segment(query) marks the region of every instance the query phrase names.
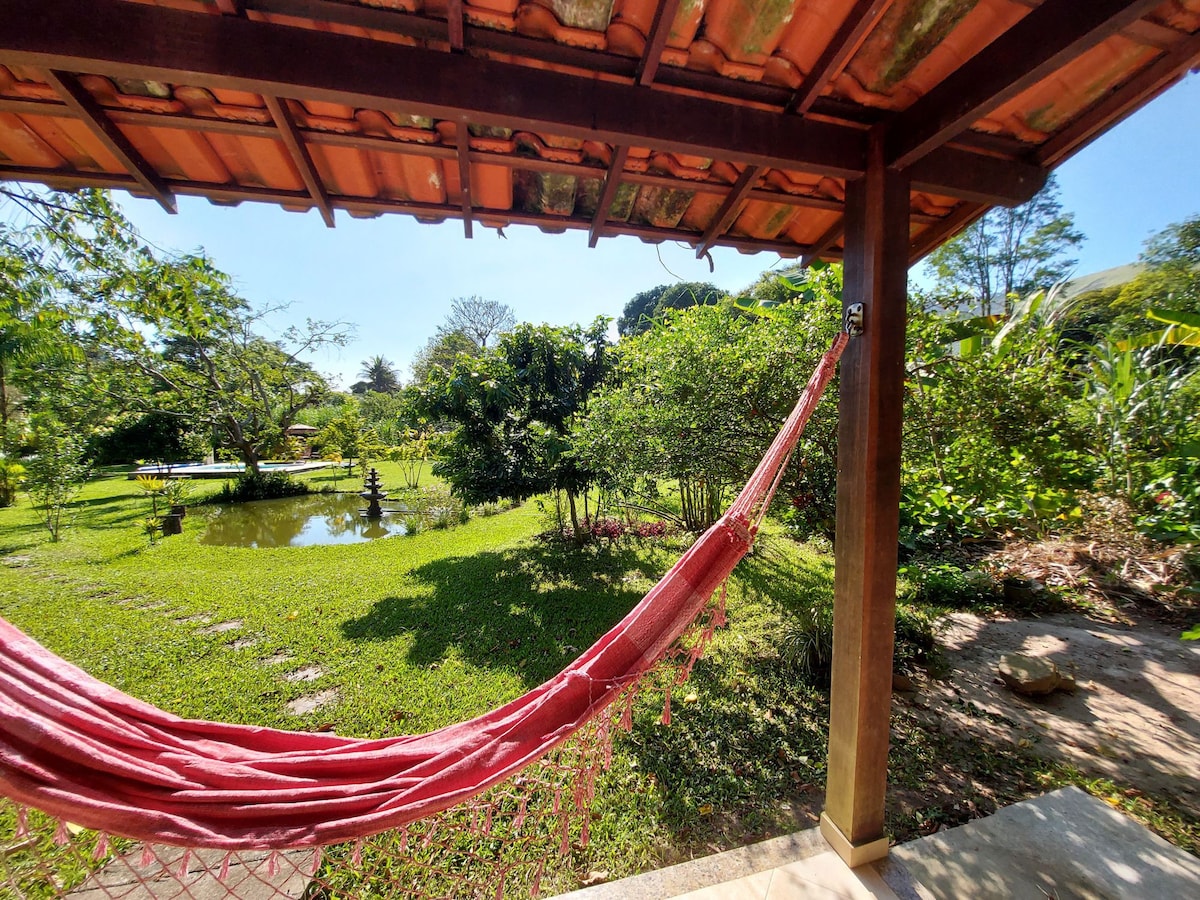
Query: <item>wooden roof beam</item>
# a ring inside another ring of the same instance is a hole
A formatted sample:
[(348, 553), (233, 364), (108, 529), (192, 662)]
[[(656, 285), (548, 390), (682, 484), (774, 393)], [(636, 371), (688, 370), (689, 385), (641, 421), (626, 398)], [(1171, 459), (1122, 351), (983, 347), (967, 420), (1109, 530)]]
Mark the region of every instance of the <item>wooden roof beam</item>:
[(845, 217), (841, 217), (811, 245), (802, 258), (802, 266), (807, 267), (820, 258), (838, 239), (842, 237), (846, 230)]
[(887, 128), (887, 162), (890, 167), (905, 168), (969, 128), (975, 122), (1070, 60), (1130, 25), (1159, 5), (1161, 0), (1089, 0), (1084, 4), (1074, 0), (1046, 0), (895, 118)]
[(307, 190), (318, 209), (327, 227), (334, 227), (334, 213), (329, 197), (304, 140), (290, 112), (283, 101), (271, 95), (263, 95), (265, 101), (278, 130), (278, 135), (287, 149), (296, 167)]
[(457, 124), (457, 142), (456, 151), (457, 163), (460, 185), (460, 202), (465, 238), (473, 239), (473, 217), (471, 191), (470, 160), (470, 139), (468, 122), (464, 119), (460, 119)]
[(827, 84), (838, 75), (866, 36), (894, 0), (858, 0), (816, 62), (786, 107), (786, 112), (804, 114), (808, 112)]
[(638, 85), (647, 86), (653, 82), (659, 68), (663, 51), (680, 4), (680, 0), (659, 0), (642, 55), (635, 71), (635, 80)]
[(465, 29), (463, 0), (447, 0), (447, 19), (448, 41), (452, 52), (461, 53), (465, 48)]
[(624, 172), (624, 167), (628, 154), (629, 148), (625, 146), (619, 146), (614, 149), (614, 154), (607, 172), (597, 208), (593, 218), (589, 234), (588, 247), (594, 248), (602, 234)]
[(758, 166), (751, 165), (744, 168), (724, 199), (708, 228), (703, 234), (696, 248), (696, 259), (702, 259), (718, 238), (724, 234), (734, 221), (738, 211), (757, 181), (761, 170)]
[(142, 156), (116, 124), (111, 121), (102, 107), (72, 74), (60, 71), (48, 70), (44, 74), (49, 85), (53, 88), (73, 114), (85, 124), (93, 134), (120, 163), (146, 193), (154, 199), (169, 213), (173, 214), (177, 212), (176, 200), (166, 182)]
[[(687, 153), (836, 177), (859, 177), (865, 165), (865, 133), (863, 129), (704, 98), (458, 54), (397, 45), (348, 35), (223, 16), (204, 15), (120, 0), (92, 0), (83, 6), (68, 0), (45, 0), (33, 5), (17, 0), (0, 0), (0, 61), (199, 86), (238, 89), (278, 97), (335, 102), (353, 106), (470, 121), (602, 141), (619, 146), (647, 146), (659, 151)], [(958, 197), (962, 185), (987, 184), (995, 193), (989, 203), (1018, 203), (1026, 199), (1025, 186), (1037, 173), (1037, 166), (947, 146), (936, 151), (927, 179), (936, 193)], [(937, 172), (955, 173), (942, 185)]]
[(218, 9), (223, 15), (236, 16), (241, 16), (243, 12), (241, 0), (214, 0)]

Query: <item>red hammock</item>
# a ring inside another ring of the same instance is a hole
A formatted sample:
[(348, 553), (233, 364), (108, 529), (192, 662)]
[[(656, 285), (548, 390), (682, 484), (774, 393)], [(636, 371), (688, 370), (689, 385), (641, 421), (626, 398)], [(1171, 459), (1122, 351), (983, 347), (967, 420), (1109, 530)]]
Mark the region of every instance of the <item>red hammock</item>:
[(636, 607), (564, 671), (521, 697), (479, 718), (420, 735), (371, 740), (181, 719), (120, 692), (62, 660), (0, 618), (0, 793), (72, 823), (127, 837), (192, 847), (267, 848), (322, 845), (358, 838), (404, 824), (449, 807), (509, 777), (570, 737), (661, 658), (744, 556), (804, 426), (832, 375), (847, 339), (841, 334), (821, 361), (799, 401), (757, 469), (726, 515), (700, 538)]

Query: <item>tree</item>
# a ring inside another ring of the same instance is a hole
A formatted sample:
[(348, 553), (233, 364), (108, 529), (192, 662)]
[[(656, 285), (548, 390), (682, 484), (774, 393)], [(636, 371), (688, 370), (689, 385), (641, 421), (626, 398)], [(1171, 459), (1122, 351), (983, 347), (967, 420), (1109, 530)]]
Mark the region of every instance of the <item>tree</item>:
[(33, 507), (55, 543), (59, 540), (66, 508), (81, 489), (89, 471), (89, 465), (83, 457), (83, 442), (81, 437), (65, 429), (61, 424), (44, 420), (36, 425), (34, 431), (36, 452), (28, 461), (26, 468), (25, 487)]
[[(263, 318), (276, 310), (254, 310), (231, 290), (229, 279), (202, 254), (171, 256), (146, 244), (106, 193), (94, 191), (33, 197), (11, 193), (34, 220), (30, 233), (42, 247), (44, 263), (64, 292), (76, 298), (70, 314), (87, 325), (79, 330), (88, 343), (85, 366), (52, 375), (62, 383), (46, 401), (62, 407), (62, 395), (75, 407), (93, 406), (98, 396), (109, 394), (127, 410), (163, 412), (189, 420), (193, 429), (217, 430), (255, 474), (259, 460), (279, 446), (299, 411), (319, 401), (327, 391), (324, 381), (300, 356), (328, 344), (344, 344), (347, 329), (337, 323), (311, 322), (289, 329), (276, 341), (258, 334)], [(69, 422), (74, 409), (59, 409), (60, 416)]]
[(480, 354), (479, 348), (475, 342), (461, 331), (446, 331), (441, 329), (415, 354), (411, 367), (413, 382), (418, 387), (424, 384), (435, 369), (448, 372), (454, 365), (460, 354), (473, 358)]
[(356, 406), (350, 402), (343, 406), (340, 415), (326, 424), (315, 440), (325, 453), (334, 448), (345, 459), (349, 461), (347, 474), (353, 474), (354, 459), (359, 458), (365, 467), (368, 459), (373, 457), (381, 449), (378, 437), (370, 425), (364, 422)]
[(572, 433), (576, 419), (586, 412), (589, 397), (607, 375), (610, 365), (607, 319), (599, 318), (588, 328), (523, 324), (501, 336), (497, 346), (477, 359), (460, 358), (449, 372), (436, 368), (421, 394), (427, 416), (455, 423), (444, 458), (434, 466), (434, 473), (448, 479), (455, 495), (470, 503), (493, 502), (502, 498), (521, 500), (549, 490), (562, 490), (567, 496), (575, 536), (581, 539), (576, 499), (594, 479), (593, 473), (579, 464), (573, 450)]
[(1084, 236), (1074, 228), (1074, 216), (1063, 211), (1055, 178), (1051, 174), (1042, 190), (1029, 201), (1014, 208), (992, 209), (957, 237), (942, 246), (931, 255), (928, 264), (935, 276), (938, 289), (945, 293), (964, 292), (984, 316), (997, 312), (1008, 312), (1012, 295), (1025, 295), (1061, 280), (1076, 263), (1067, 254), (1082, 243)]
[(618, 333), (623, 337), (643, 333), (668, 310), (715, 304), (725, 296), (723, 291), (710, 283), (681, 282), (669, 285), (663, 285), (638, 293), (625, 306), (622, 315), (617, 319)]
[(1200, 315), (1200, 215), (1195, 215), (1183, 221), (1172, 224), (1148, 240), (1139, 260), (1146, 266), (1134, 279), (1122, 286), (1111, 307), (1123, 332), (1145, 327), (1144, 316), (1153, 309), (1194, 316)]
[[(840, 267), (825, 270), (811, 301), (799, 300), (758, 315), (726, 306), (706, 306), (671, 312), (663, 323), (621, 342), (618, 365), (608, 386), (593, 399), (586, 421), (577, 429), (576, 441), (581, 461), (603, 473), (608, 484), (628, 494), (653, 500), (657, 483), (677, 484), (681, 517), (689, 529), (704, 529), (718, 517), (731, 487), (745, 481), (788, 414), (821, 353), (827, 349), (841, 322)], [(808, 526), (823, 530), (831, 524), (834, 497), (836, 418), (833, 408), (825, 403), (809, 423), (785, 488)]]
[(400, 386), (399, 377), (393, 365), (383, 355), (375, 355), (363, 361), (359, 375), (363, 380), (355, 384), (351, 389), (352, 393), (363, 394), (368, 392), (385, 393), (393, 393), (399, 390)]
[(46, 364), (71, 362), (80, 358), (80, 351), (71, 341), (74, 318), (71, 309), (61, 303), (54, 291), (54, 273), (43, 265), (39, 249), (0, 223), (0, 449), (7, 453), (14, 449), (14, 436), (10, 427), (11, 417), (18, 412), (16, 398), (28, 384), (31, 367), (43, 368)]
[(450, 310), (440, 331), (448, 333), (458, 332), (470, 339), (479, 351), (487, 349), (489, 340), (511, 329), (517, 324), (513, 310), (507, 304), (474, 296), (452, 300)]

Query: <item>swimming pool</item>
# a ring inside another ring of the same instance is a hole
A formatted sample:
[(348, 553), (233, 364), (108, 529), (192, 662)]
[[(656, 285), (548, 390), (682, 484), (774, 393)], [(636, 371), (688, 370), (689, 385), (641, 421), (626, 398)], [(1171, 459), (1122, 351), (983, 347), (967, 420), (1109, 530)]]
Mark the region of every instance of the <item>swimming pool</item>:
[[(141, 475), (154, 475), (184, 478), (220, 478), (241, 475), (246, 467), (241, 463), (218, 463), (179, 462), (173, 463), (145, 465), (138, 467), (130, 474), (130, 479)], [(264, 462), (259, 464), (259, 470), (266, 472), (280, 472), (291, 474), (313, 471), (335, 465), (333, 462), (317, 460), (300, 462)]]

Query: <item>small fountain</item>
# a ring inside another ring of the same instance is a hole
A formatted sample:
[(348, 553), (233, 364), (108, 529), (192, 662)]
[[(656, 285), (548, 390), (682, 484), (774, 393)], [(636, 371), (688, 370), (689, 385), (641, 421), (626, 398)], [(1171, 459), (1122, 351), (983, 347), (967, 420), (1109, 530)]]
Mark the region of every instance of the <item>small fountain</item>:
[(360, 511), (363, 516), (374, 519), (382, 518), (385, 512), (380, 505), (380, 501), (388, 496), (387, 492), (380, 490), (379, 476), (376, 468), (372, 467), (365, 478), (364, 490), (359, 495), (369, 503), (367, 509)]

